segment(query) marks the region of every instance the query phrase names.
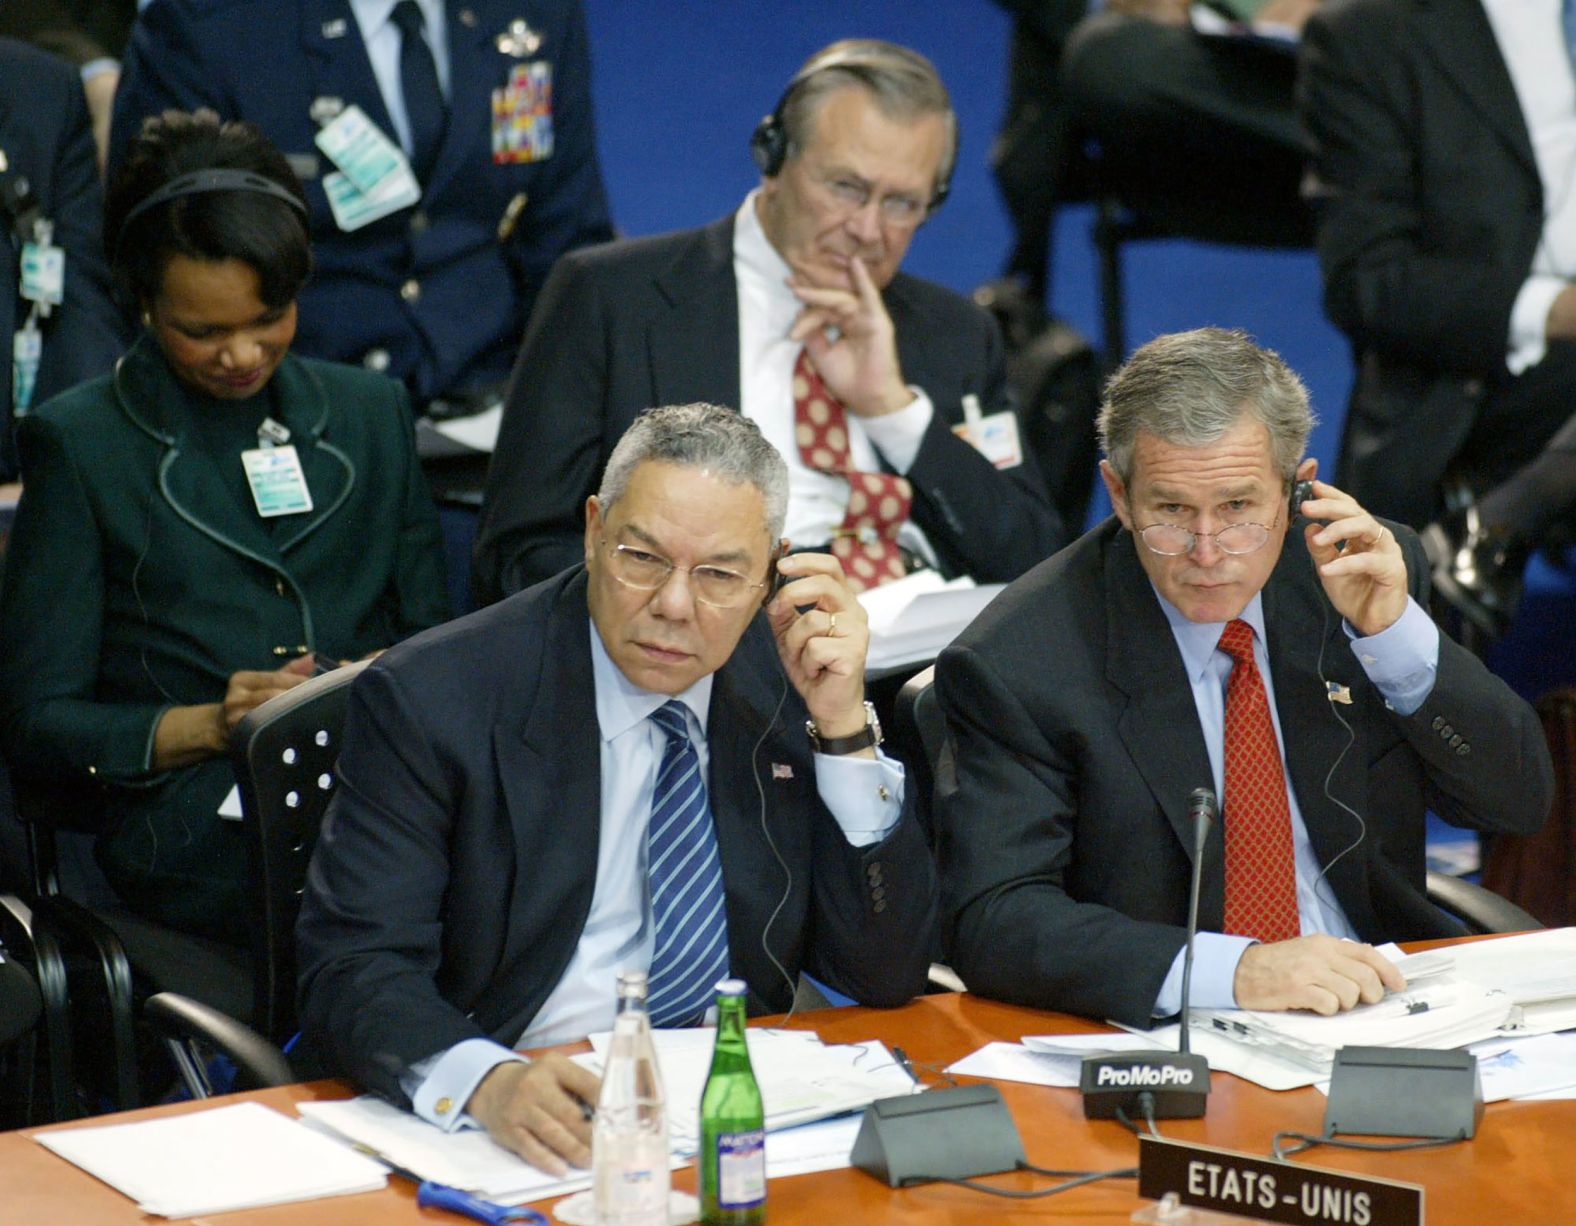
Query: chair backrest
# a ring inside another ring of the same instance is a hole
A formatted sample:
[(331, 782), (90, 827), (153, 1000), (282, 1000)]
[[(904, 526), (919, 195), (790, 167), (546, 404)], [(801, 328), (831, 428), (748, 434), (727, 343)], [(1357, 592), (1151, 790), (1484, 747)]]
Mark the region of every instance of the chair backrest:
[(911, 677), (899, 691), (894, 708), (895, 725), (893, 739), (916, 789), (916, 810), (931, 842), (934, 838), (933, 808), (936, 772), (945, 738), (945, 722), (935, 691), (935, 666), (931, 665)]
[(336, 767), (349, 687), (366, 663), (360, 661), (306, 681), (247, 713), (231, 732), (230, 747), (253, 864), (256, 929), (254, 933), (254, 1028), (266, 1037), (280, 1043), (295, 1029), (295, 927), (308, 866), (323, 816), (336, 783)]

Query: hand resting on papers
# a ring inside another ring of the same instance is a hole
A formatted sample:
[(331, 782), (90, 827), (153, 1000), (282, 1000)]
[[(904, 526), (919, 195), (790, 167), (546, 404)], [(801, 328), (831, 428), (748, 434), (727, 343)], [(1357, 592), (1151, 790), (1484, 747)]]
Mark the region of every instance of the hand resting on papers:
[(515, 1152), (535, 1166), (556, 1175), (565, 1175), (569, 1166), (585, 1168), (591, 1164), (591, 1126), (582, 1105), (598, 1101), (600, 1079), (562, 1054), (553, 1052), (528, 1062), (505, 1062), (494, 1067), (472, 1093), (465, 1110), (486, 1127), (491, 1137), (500, 1145)]
[(1367, 944), (1321, 935), (1313, 935), (1284, 941), (1248, 946), (1238, 964), (1232, 988), (1238, 1008), (1268, 1011), (1302, 1009), (1328, 1016), (1354, 1008), (1359, 1003), (1377, 1003), (1389, 991), (1403, 990), (1407, 982), (1395, 965)]

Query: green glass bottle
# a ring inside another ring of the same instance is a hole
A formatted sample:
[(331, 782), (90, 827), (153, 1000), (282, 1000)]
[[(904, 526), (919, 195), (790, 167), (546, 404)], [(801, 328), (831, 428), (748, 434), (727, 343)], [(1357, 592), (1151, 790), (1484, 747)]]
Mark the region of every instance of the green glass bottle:
[(702, 1226), (757, 1226), (766, 1220), (766, 1186), (763, 1100), (752, 1068), (745, 1036), (745, 982), (728, 978), (718, 983), (718, 1021), (713, 1059), (700, 1103), (701, 1141), (699, 1164)]

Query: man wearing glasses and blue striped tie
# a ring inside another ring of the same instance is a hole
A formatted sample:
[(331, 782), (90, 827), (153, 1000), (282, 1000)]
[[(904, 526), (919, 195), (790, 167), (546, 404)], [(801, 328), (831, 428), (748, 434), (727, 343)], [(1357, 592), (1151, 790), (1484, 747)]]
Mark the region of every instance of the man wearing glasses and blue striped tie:
[(383, 654), (355, 683), (335, 793), (312, 865), (298, 931), (305, 1040), (329, 1068), (447, 1128), (479, 1123), (500, 1142), (548, 1171), (588, 1164), (590, 1131), (581, 1106), (597, 1099), (597, 1079), (559, 1054), (527, 1062), (513, 1050), (568, 1042), (612, 1026), (618, 971), (649, 969), (649, 1008), (655, 1025), (699, 1024), (721, 977), (743, 977), (756, 1012), (788, 1009), (801, 968), (867, 1005), (899, 1005), (923, 988), (935, 930), (935, 872), (899, 764), (879, 753), (880, 729), (863, 695), (867, 621), (833, 556), (785, 552), (786, 465), (752, 421), (731, 409), (699, 404), (656, 409), (636, 419), (610, 457), (598, 494), (587, 500), (584, 564)]

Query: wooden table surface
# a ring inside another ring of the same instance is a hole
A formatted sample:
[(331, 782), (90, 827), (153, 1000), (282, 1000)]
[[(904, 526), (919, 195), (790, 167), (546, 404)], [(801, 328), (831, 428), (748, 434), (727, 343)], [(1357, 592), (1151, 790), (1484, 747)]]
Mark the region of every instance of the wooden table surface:
[[(1576, 1100), (1491, 1104), (1474, 1140), (1432, 1150), (1387, 1155), (1321, 1148), (1299, 1158), (1298, 1164), (1369, 1173), (1425, 1185), (1426, 1221), (1432, 1226), (1518, 1226), (1522, 1223), (1576, 1223)], [(848, 1169), (772, 1180), (768, 1192), (771, 1223), (1004, 1223), (1062, 1217), (1089, 1223), (1125, 1223), (1140, 1202), (1133, 1179), (1104, 1182), (1038, 1201), (1010, 1201), (939, 1183), (896, 1191), (858, 1171)], [(922, 1072), (941, 1067), (994, 1040), (1089, 1029), (1088, 1022), (962, 995), (926, 996), (898, 1010), (883, 1011), (854, 1007), (798, 1015), (787, 1025), (816, 1030), (828, 1043), (880, 1038), (903, 1047)], [(140, 1214), (132, 1202), (37, 1144), (23, 1131), (0, 1134), (0, 1221), (9, 1226), (93, 1226), (157, 1221)], [(1032, 1164), (1065, 1169), (1117, 1168), (1136, 1165), (1137, 1138), (1114, 1122), (1085, 1120), (1077, 1091), (999, 1082)], [(1267, 1156), (1276, 1130), (1320, 1131), (1325, 1099), (1314, 1089), (1273, 1093), (1228, 1074), (1215, 1073), (1206, 1118), (1160, 1123), (1165, 1136)], [(196, 1219), (217, 1226), (344, 1226), (455, 1222), (463, 1219), (415, 1207), (413, 1187), (393, 1178), (385, 1191)], [(343, 1097), (351, 1091), (344, 1083), (325, 1081), (242, 1095), (287, 1111), (296, 1102)], [(196, 1110), (205, 1104), (183, 1104), (97, 1118), (96, 1124)], [(1001, 1186), (1027, 1189), (1049, 1185), (1045, 1177), (1017, 1174), (990, 1179)], [(693, 1190), (693, 1170), (675, 1171), (675, 1185)]]

